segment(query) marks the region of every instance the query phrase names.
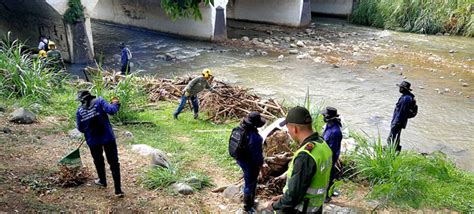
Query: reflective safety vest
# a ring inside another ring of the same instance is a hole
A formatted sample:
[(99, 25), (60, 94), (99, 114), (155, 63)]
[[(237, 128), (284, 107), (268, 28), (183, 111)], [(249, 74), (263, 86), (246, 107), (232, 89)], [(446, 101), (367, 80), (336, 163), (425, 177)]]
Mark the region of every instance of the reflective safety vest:
[(285, 193), (288, 189), (288, 184), (293, 172), (294, 162), (295, 158), (302, 152), (305, 152), (311, 156), (315, 162), (317, 170), (314, 176), (313, 175), (310, 187), (308, 188), (304, 197), (305, 200), (302, 201), (294, 208), (299, 211), (303, 213), (304, 205), (304, 201), (308, 200), (308, 205), (306, 210), (308, 213), (317, 212), (323, 204), (326, 197), (328, 185), (329, 185), (330, 174), (332, 166), (332, 152), (330, 148), (325, 141), (320, 142), (310, 142), (301, 147), (294, 155), (289, 165), (287, 176), (287, 181), (286, 185), (283, 190)]

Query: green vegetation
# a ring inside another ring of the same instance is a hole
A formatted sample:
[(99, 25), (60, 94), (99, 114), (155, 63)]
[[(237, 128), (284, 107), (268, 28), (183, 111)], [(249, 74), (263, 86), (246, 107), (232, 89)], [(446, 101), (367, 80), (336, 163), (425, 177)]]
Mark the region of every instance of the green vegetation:
[(24, 51), (25, 47), (23, 43), (17, 40), (10, 40), (10, 33), (0, 43), (0, 96), (5, 98), (12, 97), (24, 97), (34, 101), (43, 101), (50, 97), (52, 92), (51, 88), (55, 88), (63, 76), (62, 71), (56, 72), (51, 72), (54, 70), (44, 65), (47, 63)]
[(368, 182), (370, 186), (371, 190), (369, 198), (380, 200), (384, 205), (401, 207), (403, 208), (410, 207), (418, 209), (422, 208), (441, 209), (446, 208), (468, 213), (474, 211), (474, 198), (471, 190), (474, 185), (474, 175), (456, 168), (455, 164), (444, 154), (439, 152), (424, 156), (411, 151), (403, 151), (398, 154), (392, 146), (384, 146), (380, 137), (377, 139), (370, 140), (360, 135), (356, 135), (355, 138), (358, 143), (358, 149), (347, 156), (349, 162), (353, 163), (352, 170), (356, 172), (353, 176), (357, 182)]
[[(130, 76), (114, 87), (104, 82), (101, 72), (94, 76), (91, 84), (76, 85), (63, 79), (61, 89), (54, 85), (55, 79), (49, 76), (51, 72), (45, 68), (35, 67), (28, 54), (21, 52), (20, 42), (15, 41), (10, 43), (3, 43), (0, 55), (0, 80), (2, 84), (0, 105), (17, 103), (26, 107), (35, 101), (46, 107), (40, 112), (40, 116), (46, 115), (60, 117), (62, 121), (58, 125), (62, 131), (70, 130), (75, 125), (75, 113), (79, 104), (75, 99), (77, 91), (84, 88), (92, 89), (93, 93), (102, 96), (108, 100), (113, 96), (121, 97), (123, 115), (113, 116), (114, 128), (131, 131), (135, 138), (127, 143), (133, 144), (146, 144), (164, 151), (170, 154), (171, 170), (159, 168), (145, 169), (141, 180), (145, 187), (153, 189), (165, 189), (170, 184), (183, 181), (191, 176), (196, 176), (204, 180), (205, 187), (211, 185), (210, 178), (221, 176), (234, 178), (242, 172), (227, 152), (227, 142), (231, 128), (237, 125), (237, 121), (230, 124), (219, 125), (200, 119), (195, 121), (191, 112), (182, 113), (179, 120), (173, 120), (171, 115), (178, 104), (173, 102), (160, 102), (157, 107), (146, 107), (146, 96), (135, 76)], [(474, 200), (471, 189), (474, 185), (474, 175), (456, 168), (455, 164), (440, 152), (424, 156), (408, 151), (402, 151), (399, 155), (391, 147), (384, 147), (381, 139), (370, 139), (362, 135), (351, 133), (359, 144), (357, 150), (345, 157), (350, 165), (351, 179), (356, 182), (368, 185), (371, 191), (369, 197), (380, 201), (387, 206), (442, 209), (446, 208), (466, 213), (474, 211)], [(324, 124), (319, 113), (324, 103), (315, 104), (311, 100), (308, 92), (303, 105), (307, 107), (316, 119), (313, 125), (319, 132)], [(124, 125), (118, 122), (131, 121), (149, 121), (151, 125)], [(36, 77), (22, 76), (27, 72), (36, 72)], [(37, 78), (33, 81), (25, 81), (26, 77)], [(12, 81), (14, 75), (18, 75), (18, 81)], [(210, 169), (210, 165), (220, 166), (216, 169)], [(205, 118), (205, 113), (201, 113), (201, 118)]]
[(192, 17), (197, 20), (202, 20), (202, 15), (199, 6), (202, 5), (207, 6), (212, 5), (214, 4), (214, 0), (161, 0), (161, 7), (165, 10), (166, 14), (172, 18), (174, 20), (178, 19), (179, 18), (187, 18)]
[(81, 0), (69, 0), (68, 3), (69, 8), (66, 11), (64, 15), (64, 18), (67, 23), (72, 24), (73, 24), (79, 21), (83, 21), (85, 19), (84, 12), (84, 8), (82, 4), (81, 5)]
[(401, 31), (429, 34), (444, 33), (448, 33), (457, 35), (474, 36), (474, 15), (472, 12), (474, 5), (472, 0), (413, 0), (409, 1), (405, 0), (360, 0), (357, 5), (350, 18), (352, 22), (360, 24)]

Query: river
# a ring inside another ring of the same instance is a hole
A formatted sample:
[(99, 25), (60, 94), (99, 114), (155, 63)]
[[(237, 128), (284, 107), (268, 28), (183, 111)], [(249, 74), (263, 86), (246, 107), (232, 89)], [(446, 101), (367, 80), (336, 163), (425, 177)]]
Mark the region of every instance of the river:
[[(462, 168), (474, 173), (474, 39), (451, 36), (430, 36), (389, 31), (352, 25), (340, 20), (315, 18), (312, 25), (312, 32), (305, 36), (305, 29), (294, 29), (253, 23), (229, 22), (228, 32), (229, 42), (240, 43), (242, 35), (250, 38), (273, 39), (272, 46), (282, 49), (289, 48), (289, 44), (295, 42), (286, 42), (281, 38), (287, 36), (306, 41), (307, 47), (298, 49), (302, 50), (300, 55), (311, 49), (314, 56), (297, 59), (296, 55), (283, 54), (284, 58), (280, 61), (276, 58), (281, 54), (270, 51), (266, 54), (256, 48), (252, 50), (238, 45), (228, 45), (183, 39), (157, 33), (93, 22), (95, 54), (103, 57), (105, 66), (119, 68), (119, 43), (123, 41), (129, 46), (133, 54), (133, 70), (168, 78), (188, 74), (199, 74), (203, 68), (211, 68), (216, 78), (247, 87), (253, 88), (254, 92), (265, 97), (274, 97), (289, 103), (300, 103), (308, 89), (315, 102), (336, 107), (353, 130), (358, 131), (362, 130), (372, 136), (380, 135), (386, 140), (394, 107), (400, 95), (396, 84), (405, 79), (411, 82), (419, 108), (418, 116), (408, 122), (407, 129), (402, 131), (402, 145), (404, 149), (412, 149), (419, 152), (431, 152), (439, 150), (447, 154)], [(164, 55), (169, 52), (177, 59), (168, 61)]]

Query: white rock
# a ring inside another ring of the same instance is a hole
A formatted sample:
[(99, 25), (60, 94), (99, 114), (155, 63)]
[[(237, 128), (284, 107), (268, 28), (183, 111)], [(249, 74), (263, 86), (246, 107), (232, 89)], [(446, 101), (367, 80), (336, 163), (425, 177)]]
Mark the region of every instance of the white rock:
[(143, 156), (151, 155), (155, 153), (156, 153), (157, 149), (145, 144), (134, 144), (136, 145), (132, 145), (132, 151), (137, 153)]
[(463, 88), (464, 87), (468, 87), (470, 85), (467, 83), (462, 83)]
[(295, 49), (291, 49), (290, 51), (289, 49), (289, 54), (298, 54), (299, 52), (299, 51)]
[(36, 119), (36, 115), (33, 113), (28, 111), (23, 108), (18, 108), (20, 109), (17, 109), (9, 115), (11, 116), (9, 121), (12, 122), (23, 124), (29, 124), (33, 123)]
[(305, 44), (301, 41), (297, 41), (296, 45), (300, 47), (305, 47)]
[(76, 128), (73, 129), (68, 132), (68, 137), (71, 139), (81, 139), (83, 135), (83, 133), (82, 133)]
[(156, 149), (156, 150), (152, 155), (152, 157), (151, 162), (152, 166), (158, 166), (166, 168), (170, 168), (170, 164), (168, 158), (166, 154), (160, 150)]
[(238, 196), (240, 192), (240, 188), (236, 185), (231, 185), (227, 187), (223, 192), (224, 197), (230, 199), (232, 199)]
[(129, 131), (125, 131), (123, 134), (125, 138), (129, 139), (127, 140), (132, 140), (134, 137), (133, 133), (132, 133)]
[(284, 55), (280, 55), (279, 57), (278, 55), (277, 61), (279, 62), (283, 61), (284, 57)]
[(266, 44), (271, 44), (272, 43), (270, 39), (265, 39), (264, 42)]
[(182, 183), (175, 183), (177, 184), (173, 184), (172, 187), (173, 187), (175, 192), (186, 195), (189, 195), (194, 193), (194, 190), (189, 185)]

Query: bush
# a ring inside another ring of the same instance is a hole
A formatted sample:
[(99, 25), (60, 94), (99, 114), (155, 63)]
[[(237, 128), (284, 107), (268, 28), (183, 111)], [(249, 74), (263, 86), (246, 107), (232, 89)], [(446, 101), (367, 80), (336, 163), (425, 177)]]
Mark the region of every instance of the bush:
[(18, 40), (10, 40), (10, 32), (0, 44), (0, 82), (2, 86), (0, 90), (0, 96), (9, 98), (12, 97), (23, 97), (31, 100), (42, 101), (47, 100), (50, 96), (53, 88), (59, 84), (64, 77), (64, 73), (61, 71), (56, 72), (52, 69), (46, 66), (46, 62), (34, 57), (29, 53), (22, 50), (26, 48), (23, 43)]
[(187, 18), (192, 17), (197, 20), (202, 20), (202, 15), (200, 11), (199, 5), (202, 3), (206, 6), (213, 4), (214, 4), (214, 0), (161, 0), (161, 7), (163, 8), (167, 15), (171, 16), (172, 19), (175, 20), (178, 18)]
[(472, 0), (435, 0), (431, 1), (419, 0), (405, 1), (407, 0), (395, 0), (391, 1), (383, 0), (360, 0), (356, 6), (350, 18), (351, 21), (355, 23), (383, 28), (410, 32), (430, 34), (442, 33), (446, 33), (469, 36), (473, 36), (474, 32), (472, 21), (473, 17), (472, 10), (473, 5)]
[(470, 190), (474, 185), (474, 176), (457, 168), (453, 162), (447, 158), (445, 154), (438, 152), (425, 156), (420, 155), (410, 151), (403, 151), (398, 154), (393, 146), (384, 146), (380, 137), (376, 139), (369, 140), (358, 135), (355, 138), (358, 143), (359, 147), (351, 154), (348, 157), (356, 174), (354, 175), (357, 179), (366, 181), (370, 184), (371, 190), (369, 197), (380, 200), (384, 205), (393, 205), (401, 207), (410, 207), (418, 209), (423, 208), (429, 208), (442, 209), (447, 208), (463, 212), (472, 212), (474, 208), (474, 198)]
[(179, 176), (174, 170), (158, 167), (155, 168), (151, 169), (146, 172), (144, 178), (142, 179), (142, 183), (146, 188), (151, 189), (162, 189), (166, 188), (179, 180)]
[(98, 65), (97, 71), (90, 75), (90, 78), (92, 82), (92, 87), (88, 89), (92, 92), (91, 93), (102, 97), (106, 99), (114, 97), (118, 97), (121, 103), (120, 110), (114, 120), (118, 120), (120, 122), (128, 121), (136, 119), (136, 112), (132, 110), (132, 104), (144, 103), (146, 98), (144, 94), (144, 91), (139, 88), (140, 83), (138, 78), (133, 74), (127, 75), (115, 85), (106, 81), (106, 74), (104, 70)]
[(85, 18), (84, 13), (84, 8), (80, 0), (69, 0), (68, 3), (69, 8), (66, 11), (64, 15), (64, 18), (67, 23), (72, 24), (76, 23), (77, 21), (81, 21)]

